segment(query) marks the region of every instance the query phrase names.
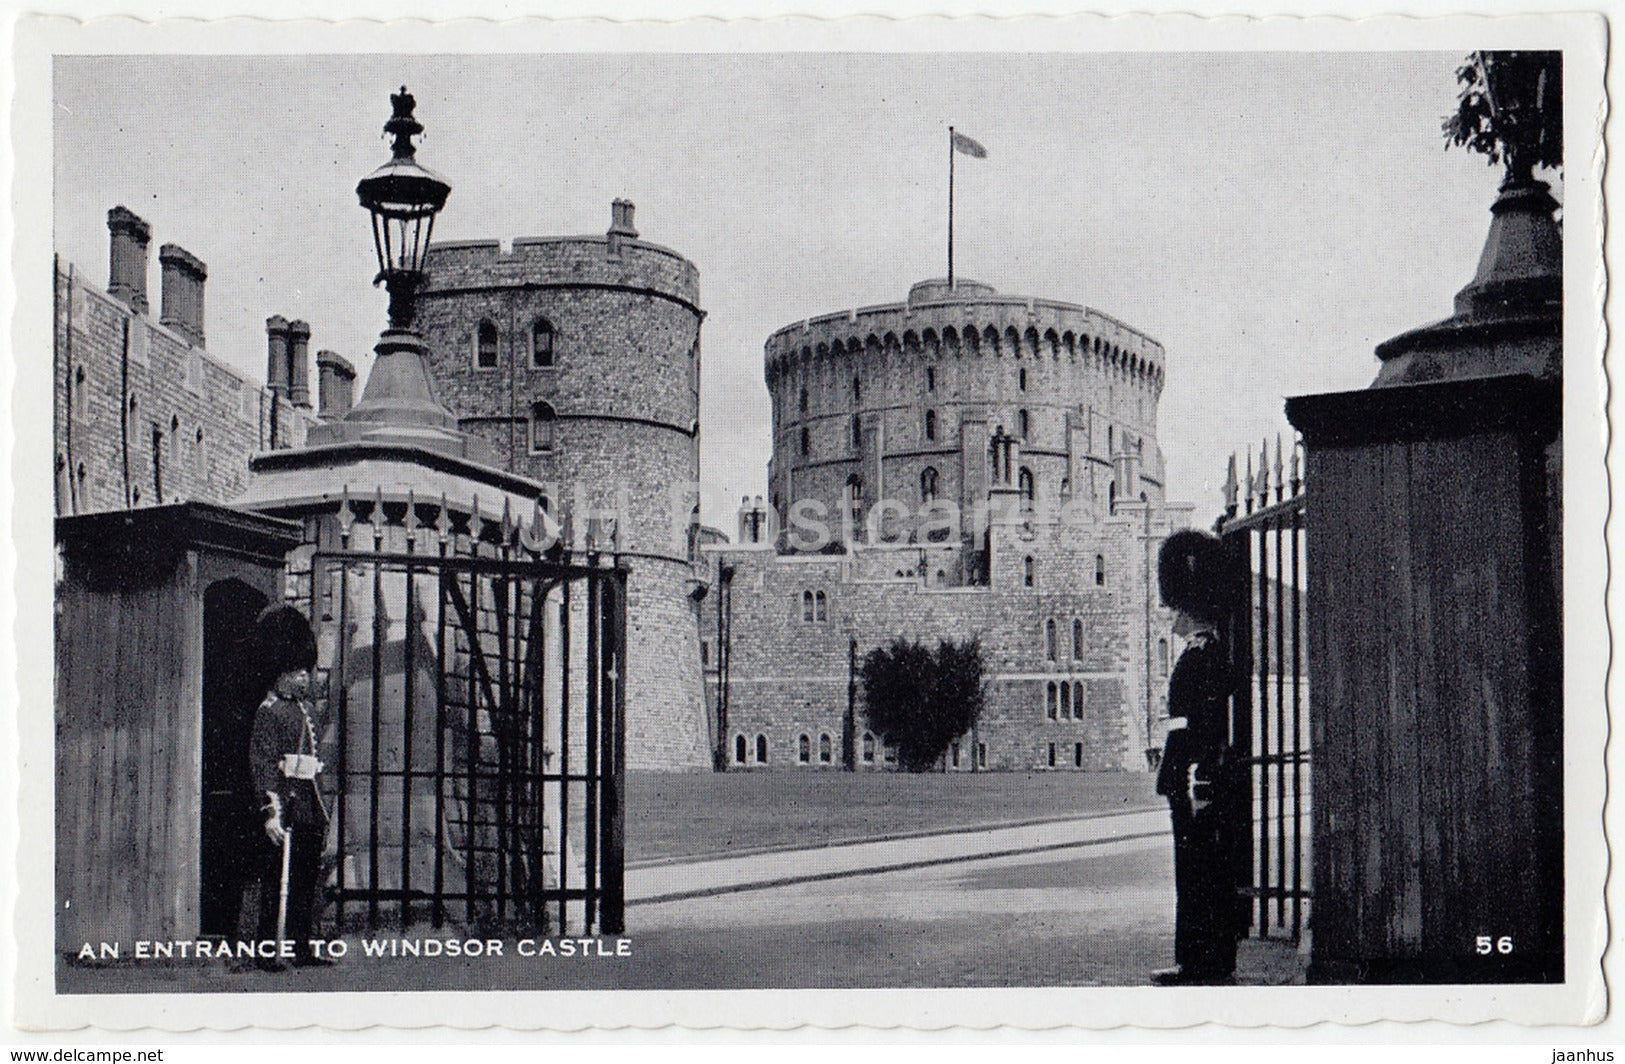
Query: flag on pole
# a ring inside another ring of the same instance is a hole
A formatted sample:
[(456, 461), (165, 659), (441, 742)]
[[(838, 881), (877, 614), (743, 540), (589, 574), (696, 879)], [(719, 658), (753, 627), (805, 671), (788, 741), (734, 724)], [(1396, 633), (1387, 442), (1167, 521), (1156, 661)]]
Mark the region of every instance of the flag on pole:
[(987, 158), (987, 152), (985, 147), (975, 140), (956, 131), (951, 133), (953, 149), (975, 158)]

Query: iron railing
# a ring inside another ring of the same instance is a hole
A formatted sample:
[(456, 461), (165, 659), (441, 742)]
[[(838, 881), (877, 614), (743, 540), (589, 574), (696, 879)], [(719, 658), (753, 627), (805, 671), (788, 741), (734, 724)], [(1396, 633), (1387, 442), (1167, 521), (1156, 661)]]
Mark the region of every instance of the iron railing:
[(317, 629), (336, 732), (332, 800), (338, 855), (330, 896), (339, 928), (454, 924), (472, 928), (618, 933), (624, 929), (624, 674), (626, 571), (610, 553), (545, 547), (523, 521), (458, 518), (443, 504), (386, 501), (343, 503), (336, 534), (313, 551), (304, 592)]
[(1232, 743), (1246, 752), (1251, 799), (1244, 814), (1250, 822), (1238, 835), (1250, 841), (1241, 855), (1254, 932), (1261, 938), (1283, 934), (1297, 941), (1305, 924), (1310, 835), (1311, 771), (1305, 604), (1306, 584), (1304, 537), (1305, 487), (1301, 475), (1300, 444), (1294, 443), (1288, 458), (1282, 439), (1277, 435), (1272, 466), (1267, 441), (1259, 447), (1256, 470), (1251, 452), (1245, 458), (1245, 480), (1238, 478), (1238, 460), (1231, 456), (1226, 486), (1226, 510), (1215, 527), (1248, 575), (1245, 588), (1239, 588), (1230, 629), (1237, 665), (1249, 678), (1232, 699)]

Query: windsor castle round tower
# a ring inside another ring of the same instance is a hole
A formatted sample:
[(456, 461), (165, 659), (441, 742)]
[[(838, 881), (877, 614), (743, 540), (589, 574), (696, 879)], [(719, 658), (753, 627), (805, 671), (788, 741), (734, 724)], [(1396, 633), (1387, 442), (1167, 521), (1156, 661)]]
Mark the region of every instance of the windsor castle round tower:
[(1173, 656), (1171, 616), (1155, 598), (1154, 565), (1158, 541), (1189, 522), (1189, 506), (1168, 503), (1155, 420), (1167, 363), (1160, 343), (1110, 316), (1081, 304), (1000, 294), (985, 283), (930, 280), (913, 285), (905, 301), (824, 314), (777, 330), (765, 344), (765, 375), (774, 415), (767, 502), (742, 502), (737, 543), (705, 547), (728, 591), (726, 616), (716, 629), (708, 689), (719, 710), (720, 760), (733, 770), (825, 768), (884, 769), (894, 761), (885, 738), (866, 726), (857, 662), (897, 639), (976, 641), (985, 667), (982, 718), (943, 755), (944, 770), (1146, 770), (1166, 728), (1166, 686)]
[(627, 694), (628, 762), (635, 768), (701, 768), (710, 764), (700, 664), (698, 602), (706, 584), (694, 566), (693, 516), (697, 504), (701, 311), (695, 265), (671, 250), (638, 239), (631, 202), (616, 200), (606, 235), (515, 239), (508, 251), (495, 241), (435, 243), (429, 250), (416, 324), (429, 342), (431, 369), (439, 397), (469, 433), (486, 439), (501, 466), (547, 485), (547, 506), (574, 531), (576, 542), (619, 551), (629, 564)]
[[(975, 532), (974, 515), (1002, 492), (1035, 507), (1071, 507), (1096, 519), (1111, 516), (1119, 501), (1161, 503), (1164, 490), (1154, 422), (1165, 369), (1161, 344), (1092, 308), (1052, 300), (1002, 296), (987, 284), (937, 281), (914, 284), (906, 302), (825, 315), (778, 330), (766, 342), (766, 378), (774, 413), (769, 492), (781, 528), (789, 523), (791, 504), (812, 503), (806, 514), (850, 515), (856, 540), (912, 539), (922, 511), (933, 502), (950, 505), (966, 538)], [(889, 511), (873, 514), (875, 535), (865, 535), (874, 504), (884, 498)], [(995, 436), (1008, 441), (995, 463), (989, 444)]]

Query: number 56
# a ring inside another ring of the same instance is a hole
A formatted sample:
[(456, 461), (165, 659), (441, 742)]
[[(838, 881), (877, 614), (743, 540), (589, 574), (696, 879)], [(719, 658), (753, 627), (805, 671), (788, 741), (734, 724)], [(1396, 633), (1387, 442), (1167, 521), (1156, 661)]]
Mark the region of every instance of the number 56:
[(1492, 940), (1492, 936), (1480, 935), (1475, 939), (1475, 948), (1478, 955), (1487, 955), (1495, 952), (1505, 955), (1513, 952), (1514, 944), (1511, 936), (1505, 936)]

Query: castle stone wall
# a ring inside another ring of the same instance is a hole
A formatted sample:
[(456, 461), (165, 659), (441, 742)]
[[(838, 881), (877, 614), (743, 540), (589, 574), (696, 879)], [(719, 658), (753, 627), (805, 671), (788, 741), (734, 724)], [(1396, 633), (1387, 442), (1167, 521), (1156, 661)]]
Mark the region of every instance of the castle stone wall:
[(707, 575), (696, 567), (691, 523), (698, 496), (700, 311), (697, 268), (672, 251), (634, 238), (628, 206), (625, 226), (604, 236), (518, 239), (506, 251), (495, 241), (435, 244), (428, 254), (416, 325), (427, 340), (435, 389), (465, 430), (490, 442), (501, 466), (546, 484), (552, 511), (605, 533), (612, 514), (618, 547), (629, 564), (628, 762), (636, 768), (702, 768), (711, 764), (700, 661), (698, 602)]
[(1000, 428), (1021, 440), (1023, 466), (1032, 473), (1036, 498), (1084, 498), (1103, 516), (1109, 516), (1112, 500), (1162, 499), (1163, 475), (1155, 428), (1156, 404), (1165, 375), (1165, 355), (1159, 343), (1098, 311), (1075, 304), (1000, 296), (985, 284), (925, 282), (915, 286), (908, 301), (822, 316), (781, 329), (766, 342), (766, 378), (774, 409), (770, 495), (782, 520), (796, 500), (815, 499), (834, 510), (841, 505), (850, 477), (861, 478), (866, 504), (882, 496), (917, 504), (926, 468), (938, 471), (937, 497), (964, 508), (976, 505), (978, 486), (963, 482), (957, 467), (968, 425), (980, 436)]
[[(1148, 540), (1144, 514), (1076, 525), (995, 526), (991, 586), (937, 585), (936, 572), (955, 570), (958, 547), (937, 548), (921, 550), (859, 546), (851, 555), (785, 556), (769, 550), (719, 546), (705, 549), (715, 563), (734, 566), (726, 748), (730, 769), (840, 768), (839, 743), (847, 707), (849, 639), (856, 639), (858, 659), (900, 637), (935, 646), (940, 639), (979, 639), (986, 669), (986, 707), (975, 734), (961, 739), (958, 769), (971, 770), (974, 744), (984, 744), (988, 770), (1146, 770), (1145, 748), (1161, 744), (1173, 617), (1155, 599), (1154, 566), (1157, 547), (1182, 512), (1152, 512)], [(819, 737), (827, 733), (837, 741), (832, 763), (821, 763)], [(807, 621), (804, 596), (822, 594), (824, 607)], [(859, 769), (886, 767), (880, 743), (873, 763), (859, 759)], [(755, 756), (757, 735), (765, 738), (769, 757), (764, 765)], [(856, 729), (860, 742), (865, 729), (860, 682)], [(799, 761), (799, 739), (809, 735), (810, 762)], [(738, 735), (746, 736), (747, 759), (735, 761)], [(1034, 586), (1025, 586), (1025, 559), (1033, 558)], [(712, 701), (718, 694), (715, 668), (709, 673)], [(1046, 626), (1056, 625), (1053, 657)], [(1057, 685), (1052, 712), (1049, 685)]]
[(69, 265), (54, 269), (55, 296), (54, 365), (54, 445), (56, 513), (85, 513), (189, 499), (222, 504), (231, 502), (247, 485), (249, 457), (260, 451), (302, 445), (315, 416), (311, 409), (295, 406), (214, 357), (188, 337), (107, 294)]

